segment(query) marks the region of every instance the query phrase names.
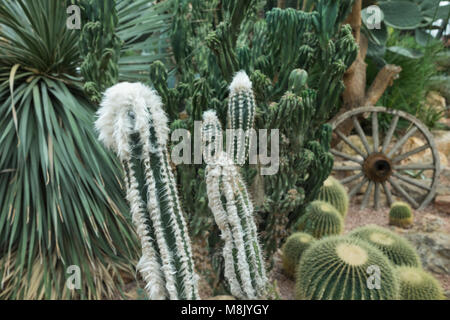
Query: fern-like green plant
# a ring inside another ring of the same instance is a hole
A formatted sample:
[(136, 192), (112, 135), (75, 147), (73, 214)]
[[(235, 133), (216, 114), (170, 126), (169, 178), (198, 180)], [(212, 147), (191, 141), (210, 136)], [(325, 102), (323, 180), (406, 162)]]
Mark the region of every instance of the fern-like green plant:
[(405, 266), (420, 267), (421, 265), (420, 259), (416, 251), (408, 241), (400, 236), (389, 230), (375, 225), (368, 225), (354, 229), (349, 235), (366, 241), (378, 248), (387, 256), (392, 263), (399, 266)]
[[(397, 298), (399, 287), (394, 268), (382, 252), (363, 240), (355, 238), (339, 236), (325, 238), (314, 243), (303, 255), (298, 266), (295, 291), (296, 299), (313, 300), (392, 300)], [(371, 283), (371, 277), (375, 265), (380, 278), (380, 283)]]

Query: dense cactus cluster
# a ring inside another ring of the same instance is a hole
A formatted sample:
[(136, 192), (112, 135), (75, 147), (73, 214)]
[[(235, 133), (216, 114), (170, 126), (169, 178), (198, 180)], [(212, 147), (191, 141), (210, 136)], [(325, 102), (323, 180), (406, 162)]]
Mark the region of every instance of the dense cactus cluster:
[(387, 256), (392, 263), (399, 266), (405, 266), (420, 267), (421, 265), (420, 259), (416, 251), (408, 241), (400, 236), (389, 230), (375, 225), (368, 225), (353, 230), (349, 235), (366, 241), (378, 248)]
[(146, 282), (146, 288), (151, 299), (198, 299), (197, 284), (197, 277), (194, 271), (190, 241), (185, 219), (178, 198), (176, 182), (170, 165), (167, 147), (168, 133), (167, 118), (162, 108), (162, 101), (155, 91), (139, 83), (119, 83), (106, 91), (99, 110), (96, 126), (99, 131), (99, 139), (117, 154), (125, 170), (126, 197), (130, 205), (133, 222), (142, 245), (142, 256), (137, 266)]
[(302, 255), (310, 245), (316, 240), (310, 234), (302, 232), (296, 232), (287, 238), (282, 248), (282, 263), (284, 272), (290, 277), (293, 278), (295, 277), (296, 269)]
[(104, 90), (117, 82), (119, 77), (119, 69), (118, 64), (122, 43), (116, 32), (119, 20), (115, 2), (114, 0), (106, 0), (102, 1), (92, 0), (85, 0), (78, 2), (81, 6), (83, 17), (83, 27), (81, 33), (79, 44), (81, 53), (83, 60), (80, 70), (84, 78), (84, 90), (93, 103), (99, 103), (101, 100), (101, 96)]
[[(331, 135), (331, 127), (324, 125), (339, 109), (339, 99), (344, 87), (342, 79), (345, 71), (355, 59), (358, 49), (349, 26), (343, 23), (354, 1), (348, 0), (337, 1), (321, 0), (315, 11), (305, 12), (299, 10), (274, 8), (261, 15), (262, 2), (257, 0), (205, 1), (180, 0), (173, 23), (172, 44), (176, 67), (176, 78), (170, 76), (163, 64), (156, 62), (150, 68), (151, 82), (164, 100), (173, 128), (187, 128), (194, 134), (194, 120), (201, 120), (202, 113), (208, 109), (215, 110), (220, 122), (232, 129), (249, 129), (254, 119), (254, 129), (278, 129), (280, 134), (279, 145), (279, 167), (276, 175), (260, 175), (265, 165), (260, 162), (254, 166), (244, 164), (240, 170), (254, 197), (256, 211), (261, 217), (262, 242), (268, 255), (272, 256), (289, 233), (281, 232), (288, 229), (304, 211), (308, 203), (314, 200), (324, 180), (328, 177), (333, 165), (333, 158), (329, 151)], [(192, 185), (192, 178), (204, 175), (204, 166), (179, 164), (177, 168), (181, 194), (191, 215), (194, 236), (209, 234), (208, 242), (212, 251), (216, 250), (218, 232), (213, 229), (203, 185)], [(233, 86), (229, 96), (229, 84), (236, 73), (244, 69), (252, 83), (253, 96), (248, 89), (239, 90)], [(234, 148), (243, 144), (246, 151), (251, 137), (246, 135), (243, 139), (233, 139)], [(241, 107), (250, 103), (249, 114), (240, 113)], [(235, 155), (235, 162), (241, 162), (244, 158)], [(268, 131), (269, 146), (273, 138)]]
[[(303, 255), (298, 266), (295, 293), (297, 299), (318, 300), (389, 300), (396, 299), (398, 295), (398, 282), (394, 268), (382, 252), (361, 239), (341, 236), (334, 236), (322, 239), (313, 244)], [(379, 286), (372, 282), (370, 270), (375, 265), (379, 270)]]
[(317, 200), (312, 202), (306, 212), (298, 221), (296, 225), (296, 229), (310, 234), (316, 238), (321, 238), (325, 236), (338, 235), (342, 233), (344, 225), (343, 224), (343, 220), (339, 212), (331, 205), (326, 202)]
[(202, 133), (202, 138), (206, 152), (212, 153), (205, 158), (212, 160), (207, 165), (205, 173), (209, 206), (212, 212), (221, 232), (221, 236), (224, 240), (223, 256), (225, 265), (225, 276), (227, 280), (232, 294), (240, 298), (257, 298), (263, 295), (266, 287), (267, 281), (262, 251), (258, 241), (256, 225), (254, 221), (254, 209), (245, 184), (241, 178), (239, 172), (232, 159), (226, 152), (218, 152), (222, 140), (219, 121), (213, 111), (207, 111), (204, 115), (204, 123)]
[(410, 226), (413, 222), (413, 213), (411, 208), (408, 203), (402, 202), (396, 202), (392, 204), (392, 205), (389, 212), (389, 224), (401, 227), (406, 227)]
[(320, 189), (318, 194), (317, 199), (330, 203), (333, 206), (339, 211), (343, 218), (347, 215), (349, 203), (349, 198), (347, 193), (343, 185), (336, 179), (331, 176), (325, 180), (323, 185)]
[(419, 268), (403, 266), (405, 267), (397, 267), (396, 272), (398, 276), (400, 285), (399, 298), (402, 300), (440, 300), (444, 299), (443, 289), (437, 280), (429, 273)]

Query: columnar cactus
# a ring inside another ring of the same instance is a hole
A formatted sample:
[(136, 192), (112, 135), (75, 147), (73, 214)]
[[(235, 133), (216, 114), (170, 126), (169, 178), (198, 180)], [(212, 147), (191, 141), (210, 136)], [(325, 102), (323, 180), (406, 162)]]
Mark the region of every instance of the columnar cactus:
[(306, 233), (300, 232), (296, 232), (287, 238), (285, 243), (282, 248), (282, 263), (284, 272), (289, 276), (293, 278), (295, 277), (296, 268), (299, 262), (302, 255), (310, 245), (316, 240), (311, 235)]
[(194, 271), (190, 241), (186, 224), (177, 194), (177, 189), (170, 165), (167, 147), (168, 132), (167, 119), (162, 107), (161, 99), (153, 90), (140, 83), (119, 83), (106, 91), (99, 110), (96, 125), (99, 132), (99, 139), (108, 147), (115, 151), (124, 166), (127, 197), (131, 210), (132, 218), (142, 245), (142, 256), (137, 267), (147, 283), (146, 288), (151, 299), (198, 299), (197, 284), (197, 277)]
[(343, 218), (347, 215), (349, 203), (348, 195), (345, 189), (341, 183), (337, 180), (331, 176), (326, 179), (323, 185), (320, 189), (317, 198), (318, 199), (329, 203), (337, 209)]
[(389, 230), (375, 225), (367, 225), (353, 230), (349, 235), (366, 241), (378, 248), (396, 265), (401, 266), (405, 266), (420, 267), (421, 265), (420, 259), (416, 251), (408, 241), (400, 236)]
[[(267, 281), (264, 262), (257, 235), (257, 230), (254, 218), (253, 206), (246, 187), (239, 174), (238, 170), (231, 159), (224, 151), (214, 156), (209, 156), (213, 161), (207, 165), (205, 173), (207, 187), (208, 203), (224, 240), (223, 256), (225, 263), (225, 276), (229, 284), (231, 293), (236, 297), (253, 299), (260, 297), (264, 294)], [(211, 137), (211, 131), (221, 127), (213, 112), (205, 112), (204, 116), (205, 122), (203, 129), (204, 146)]]
[(231, 154), (235, 164), (242, 165), (245, 163), (248, 155), (252, 137), (251, 130), (253, 128), (255, 119), (256, 105), (252, 88), (252, 84), (246, 73), (243, 71), (239, 71), (234, 77), (230, 87), (230, 92), (228, 104), (228, 126), (230, 130), (232, 140), (230, 145), (231, 149)]
[(392, 225), (398, 226), (404, 228), (410, 226), (413, 222), (413, 215), (411, 207), (407, 203), (403, 202), (396, 202), (392, 204), (389, 214), (389, 223)]
[(397, 267), (396, 272), (398, 276), (400, 284), (400, 289), (399, 298), (402, 300), (443, 300), (444, 298), (443, 290), (439, 282), (429, 273), (419, 268), (411, 267), (407, 267)]
[[(398, 294), (398, 281), (395, 274), (394, 268), (387, 258), (377, 249), (366, 242), (356, 238), (337, 236), (332, 236), (316, 242), (302, 255), (297, 271), (296, 284), (296, 298), (304, 300), (389, 300), (396, 299)], [(374, 282), (371, 277), (374, 271), (370, 271), (374, 266), (379, 269), (379, 283)]]
[(302, 231), (310, 234), (316, 238), (321, 238), (325, 236), (336, 235), (341, 234), (343, 230), (343, 220), (339, 212), (331, 205), (326, 202), (317, 200), (312, 202), (306, 212), (298, 221), (296, 227), (298, 231)]

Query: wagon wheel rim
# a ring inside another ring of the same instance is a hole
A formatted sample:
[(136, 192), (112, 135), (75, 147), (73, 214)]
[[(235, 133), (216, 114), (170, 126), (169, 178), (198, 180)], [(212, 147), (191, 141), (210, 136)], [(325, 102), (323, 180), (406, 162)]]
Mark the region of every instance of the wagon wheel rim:
[[(362, 107), (344, 113), (331, 123), (334, 133), (341, 138), (343, 142), (358, 155), (351, 155), (332, 148), (330, 152), (335, 156), (352, 163), (352, 165), (338, 166), (333, 167), (333, 172), (355, 171), (355, 173), (340, 180), (344, 184), (355, 183), (348, 193), (350, 198), (356, 195), (367, 184), (361, 204), (362, 209), (366, 208), (369, 203), (373, 193), (373, 202), (375, 210), (379, 208), (381, 192), (385, 193), (388, 207), (393, 203), (393, 194), (406, 201), (417, 209), (422, 209), (428, 205), (435, 195), (440, 172), (440, 159), (433, 136), (426, 126), (413, 116), (400, 110), (394, 110), (383, 107)], [(353, 143), (339, 130), (339, 126), (348, 119), (352, 119), (354, 127), (361, 142), (362, 149)], [(373, 142), (371, 147), (357, 117), (368, 113), (372, 119), (372, 128), (371, 133)], [(402, 164), (401, 162), (407, 160), (412, 156), (420, 153), (430, 149), (432, 162), (421, 164)], [(402, 148), (409, 139), (417, 133), (421, 134), (425, 139), (425, 144), (407, 152), (403, 152)], [(389, 114), (393, 116), (385, 136), (381, 142), (380, 138), (378, 114), (382, 113)], [(408, 171), (426, 172), (433, 170), (430, 183), (424, 183), (420, 180), (414, 179), (408, 176)], [(392, 147), (394, 134), (398, 128), (399, 119), (407, 120), (409, 124), (406, 133), (397, 140)], [(406, 186), (422, 191), (419, 197), (415, 197), (405, 190)]]

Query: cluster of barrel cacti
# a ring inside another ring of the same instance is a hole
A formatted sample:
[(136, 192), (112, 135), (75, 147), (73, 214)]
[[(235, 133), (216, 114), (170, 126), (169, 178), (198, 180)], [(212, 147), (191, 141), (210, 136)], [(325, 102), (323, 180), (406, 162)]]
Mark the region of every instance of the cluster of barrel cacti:
[(312, 240), (306, 250), (298, 244), (300, 238), (307, 234), (295, 234), (288, 238), (283, 253), (283, 265), (286, 273), (292, 269), (292, 265), (288, 259), (294, 251), (300, 257), (294, 265), (296, 283), (295, 292), (296, 299), (333, 300), (392, 300), (396, 299), (407, 300), (439, 300), (444, 298), (442, 287), (432, 275), (421, 268), (421, 264), (417, 254), (413, 247), (404, 239), (385, 228), (370, 225), (356, 229), (346, 236), (331, 236), (318, 240)]

